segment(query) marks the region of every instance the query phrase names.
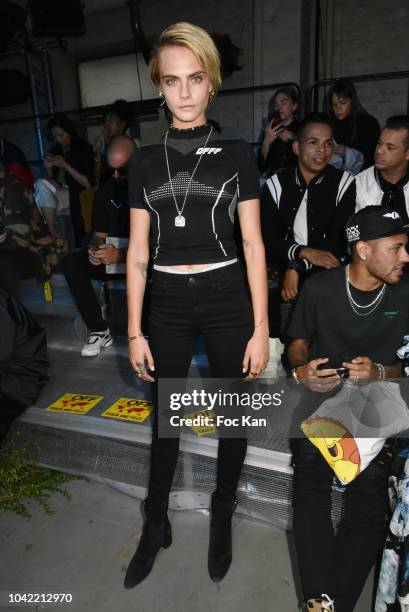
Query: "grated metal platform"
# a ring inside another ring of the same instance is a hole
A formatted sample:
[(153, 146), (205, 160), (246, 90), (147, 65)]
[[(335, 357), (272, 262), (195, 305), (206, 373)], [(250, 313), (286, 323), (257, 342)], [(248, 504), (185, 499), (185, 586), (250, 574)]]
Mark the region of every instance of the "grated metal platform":
[[(47, 332), (51, 363), (50, 381), (38, 399), (36, 405), (28, 409), (16, 422), (9, 435), (28, 445), (32, 454), (36, 456), (41, 465), (102, 481), (140, 499), (144, 499), (149, 472), (149, 451), (151, 428), (149, 419), (142, 424), (102, 417), (102, 413), (121, 397), (150, 399), (150, 386), (136, 378), (129, 365), (126, 339), (117, 337), (114, 345), (96, 358), (82, 359), (79, 354), (86, 330), (78, 321), (78, 314), (62, 279), (58, 278), (54, 294), (54, 302), (46, 305), (38, 288), (26, 286), (23, 301), (45, 327)], [(288, 442), (291, 416), (283, 409), (274, 411), (269, 430), (263, 435), (250, 433), (248, 450), (240, 482), (238, 511), (254, 518), (263, 520), (283, 529), (291, 528), (292, 515), (291, 508), (292, 473)], [(208, 509), (210, 495), (215, 485), (217, 441), (214, 437), (199, 437), (192, 433), (181, 434), (180, 451), (169, 507), (176, 509)], [(102, 400), (88, 412), (80, 415), (61, 412), (50, 412), (46, 408), (66, 393), (104, 396)], [(200, 347), (191, 365), (190, 376), (199, 377), (207, 367), (207, 360)], [(338, 521), (342, 511), (342, 489), (334, 488), (333, 520)]]

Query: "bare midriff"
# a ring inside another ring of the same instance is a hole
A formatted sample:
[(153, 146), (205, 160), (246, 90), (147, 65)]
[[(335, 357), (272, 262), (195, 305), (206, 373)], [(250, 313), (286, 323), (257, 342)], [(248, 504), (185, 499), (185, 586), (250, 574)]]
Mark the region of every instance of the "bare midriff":
[(176, 265), (168, 266), (169, 268), (177, 270), (188, 271), (197, 271), (202, 270), (209, 266), (209, 264), (187, 264), (183, 265)]

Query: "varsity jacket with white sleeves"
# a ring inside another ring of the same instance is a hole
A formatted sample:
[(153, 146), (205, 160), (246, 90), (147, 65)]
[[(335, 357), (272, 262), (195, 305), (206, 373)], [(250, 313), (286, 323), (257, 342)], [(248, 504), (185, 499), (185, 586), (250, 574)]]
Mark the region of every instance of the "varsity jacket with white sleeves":
[(290, 260), (299, 260), (300, 271), (311, 269), (311, 265), (308, 261), (299, 257), (299, 253), (303, 246), (329, 251), (342, 260), (346, 253), (344, 230), (347, 221), (354, 212), (356, 195), (354, 177), (348, 173), (327, 165), (324, 170), (314, 177), (308, 185), (298, 167), (288, 168), (279, 171), (267, 180), (263, 190), (261, 205), (262, 234), (265, 244), (268, 263), (274, 265), (279, 269), (286, 269)]
[[(356, 184), (356, 211), (371, 205), (377, 205), (388, 204), (388, 202), (384, 202), (384, 192), (380, 183), (378, 173), (375, 166), (371, 166), (357, 175), (355, 178)], [(402, 187), (407, 218), (409, 218), (409, 180)], [(398, 210), (403, 218), (405, 218), (404, 210)], [(403, 200), (402, 202), (402, 209), (403, 207)]]

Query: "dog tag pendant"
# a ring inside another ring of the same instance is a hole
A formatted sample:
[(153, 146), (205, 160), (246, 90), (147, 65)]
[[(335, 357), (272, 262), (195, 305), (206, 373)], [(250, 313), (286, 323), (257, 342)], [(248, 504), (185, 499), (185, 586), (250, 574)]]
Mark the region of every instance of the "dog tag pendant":
[(180, 214), (175, 217), (175, 226), (178, 227), (185, 227), (185, 217), (182, 215)]

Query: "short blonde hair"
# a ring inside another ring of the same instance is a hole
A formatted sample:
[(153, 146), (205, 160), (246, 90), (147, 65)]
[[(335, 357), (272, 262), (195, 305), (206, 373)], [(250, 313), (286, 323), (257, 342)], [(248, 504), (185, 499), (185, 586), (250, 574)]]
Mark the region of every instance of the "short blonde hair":
[(180, 22), (166, 28), (161, 34), (154, 48), (151, 60), (149, 64), (150, 76), (154, 85), (158, 88), (160, 84), (159, 61), (159, 55), (162, 48), (169, 46), (181, 46), (191, 50), (207, 74), (214, 90), (216, 93), (221, 85), (221, 66), (219, 54), (213, 41), (208, 33), (202, 28), (186, 22)]

